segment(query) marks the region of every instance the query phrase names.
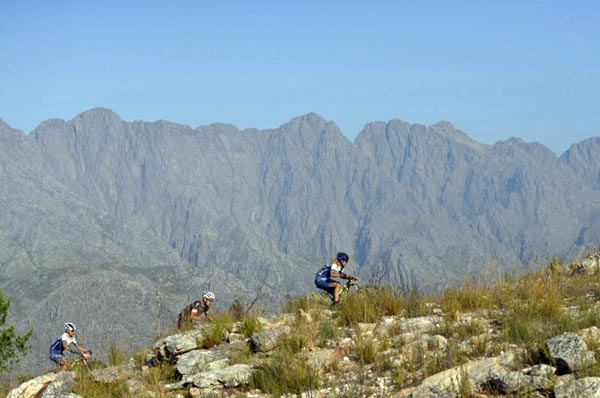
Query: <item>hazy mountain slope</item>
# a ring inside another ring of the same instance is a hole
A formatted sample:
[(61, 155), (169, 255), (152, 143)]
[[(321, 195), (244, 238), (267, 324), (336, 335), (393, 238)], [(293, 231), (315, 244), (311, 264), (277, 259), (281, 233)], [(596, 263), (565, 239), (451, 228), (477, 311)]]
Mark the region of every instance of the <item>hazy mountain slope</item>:
[[(94, 187), (101, 185), (103, 179), (95, 180), (88, 174), (76, 171), (68, 176), (81, 179), (81, 184), (71, 183), (67, 177), (64, 184), (48, 172), (53, 169), (44, 163), (41, 151), (13, 130), (3, 128), (0, 133), (0, 287), (12, 301), (9, 321), (23, 331), (32, 326), (35, 330), (31, 340), (34, 354), (28, 360), (42, 365), (46, 363), (47, 345), (68, 318), (85, 326), (87, 341), (102, 342), (111, 330), (120, 332), (119, 342), (127, 345), (144, 343), (154, 338), (159, 326), (171, 326), (176, 312), (208, 286), (220, 292), (220, 298), (230, 302), (234, 297), (254, 295), (254, 287), (249, 287), (238, 277), (227, 275), (220, 269), (205, 270), (194, 268), (166, 243), (158, 230), (141, 217), (119, 218), (108, 211), (113, 206), (103, 206), (104, 197), (93, 197)], [(51, 159), (63, 157), (56, 164), (66, 170), (67, 156), (55, 147)]]
[(589, 184), (596, 190), (600, 189), (600, 137), (593, 137), (572, 145), (561, 157), (561, 161), (570, 168), (574, 170), (578, 174)]
[(13, 299), (12, 317), (36, 328), (34, 343), (42, 350), (66, 318), (89, 326), (87, 337), (95, 341), (112, 329), (122, 330), (128, 342), (148, 341), (161, 326), (171, 321), (180, 307), (206, 287), (216, 291), (221, 309), (238, 296), (249, 298), (263, 291), (263, 305), (280, 305), (283, 293), (301, 294), (313, 290), (314, 271), (338, 250), (348, 251), (352, 258), (350, 271), (366, 277), (373, 272), (395, 284), (415, 284), (424, 289), (439, 288), (488, 269), (494, 276), (549, 257), (578, 255), (599, 242), (600, 199), (597, 181), (599, 149), (593, 140), (575, 145), (560, 158), (542, 145), (511, 139), (491, 146), (479, 144), (445, 121), (429, 127), (397, 121), (369, 123), (352, 144), (335, 125), (314, 114), (303, 115), (275, 129), (241, 131), (231, 125), (215, 124), (194, 129), (169, 122), (125, 122), (109, 109), (92, 109), (69, 121), (48, 120), (28, 136), (0, 122), (0, 288)]
[(501, 272), (507, 266), (521, 264), (554, 255), (564, 255), (572, 249), (583, 225), (598, 230), (580, 209), (587, 208), (594, 213), (599, 209), (593, 199), (598, 196), (574, 173), (564, 168), (553, 153), (539, 144), (526, 144), (517, 139), (486, 146), (475, 143), (446, 123), (429, 128), (393, 121), (387, 124), (374, 123), (366, 127), (355, 143), (367, 164), (361, 168), (365, 174), (356, 176), (357, 192), (367, 192), (370, 207), (365, 208), (356, 246), (363, 263), (376, 261), (392, 266), (392, 271), (398, 272), (396, 279), (415, 273), (439, 286), (440, 281), (453, 280), (466, 272), (475, 273), (484, 266), (495, 266)]

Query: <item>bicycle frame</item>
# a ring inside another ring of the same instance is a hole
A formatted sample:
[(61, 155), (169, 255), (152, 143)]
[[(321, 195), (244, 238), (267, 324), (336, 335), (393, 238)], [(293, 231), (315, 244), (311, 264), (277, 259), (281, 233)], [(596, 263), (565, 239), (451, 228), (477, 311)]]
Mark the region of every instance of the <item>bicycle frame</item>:
[[(352, 287), (356, 288), (354, 289), (359, 289), (359, 287), (356, 279), (348, 279), (346, 283), (341, 286), (339, 293), (339, 297), (340, 301), (348, 296)], [(320, 294), (324, 299), (328, 299), (332, 301), (333, 303), (334, 299), (334, 296), (325, 290), (319, 289)]]
[(88, 363), (87, 358), (89, 358), (82, 354), (84, 353), (79, 353), (76, 359), (70, 364), (69, 369), (70, 370), (75, 370), (83, 366), (84, 367), (89, 371), (91, 372), (92, 369)]

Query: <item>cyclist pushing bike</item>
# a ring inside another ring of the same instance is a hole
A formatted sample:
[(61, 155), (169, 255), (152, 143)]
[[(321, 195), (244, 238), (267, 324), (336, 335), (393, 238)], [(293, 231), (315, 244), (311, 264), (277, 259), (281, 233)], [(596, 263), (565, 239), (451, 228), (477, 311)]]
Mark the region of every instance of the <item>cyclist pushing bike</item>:
[(71, 347), (73, 344), (77, 350), (85, 356), (91, 355), (90, 351), (80, 344), (77, 343), (75, 336), (76, 326), (72, 323), (68, 322), (64, 324), (64, 332), (52, 345), (50, 348), (49, 358), (59, 366), (61, 371), (67, 371), (70, 365), (70, 361), (65, 356), (65, 351), (73, 353), (77, 353)]
[(343, 272), (342, 272), (347, 265), (349, 260), (349, 255), (343, 252), (339, 252), (334, 259), (331, 260), (330, 264), (322, 267), (315, 275), (315, 283), (316, 287), (325, 291), (333, 296), (333, 301), (332, 306), (335, 306), (339, 304), (339, 294), (341, 286), (341, 282), (340, 282), (331, 278), (352, 279), (356, 279), (356, 278)]

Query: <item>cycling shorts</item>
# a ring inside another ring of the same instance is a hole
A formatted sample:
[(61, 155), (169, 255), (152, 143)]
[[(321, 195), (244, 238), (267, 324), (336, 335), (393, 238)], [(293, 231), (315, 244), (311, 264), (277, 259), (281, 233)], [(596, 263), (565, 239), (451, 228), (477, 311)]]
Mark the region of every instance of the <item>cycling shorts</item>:
[(332, 282), (338, 282), (330, 278), (317, 278), (316, 277), (315, 282), (316, 287), (326, 291), (331, 294), (335, 291), (335, 287), (333, 285), (332, 287)]
[(62, 354), (58, 352), (56, 352), (50, 351), (50, 352), (49, 356), (51, 360), (57, 363), (62, 362), (65, 360), (65, 356)]

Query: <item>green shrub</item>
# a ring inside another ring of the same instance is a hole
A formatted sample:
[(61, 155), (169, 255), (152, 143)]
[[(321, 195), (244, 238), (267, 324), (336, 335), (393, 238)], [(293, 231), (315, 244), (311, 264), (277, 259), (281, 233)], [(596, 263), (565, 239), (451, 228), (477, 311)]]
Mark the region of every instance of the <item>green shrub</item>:
[(452, 386), (457, 398), (471, 398), (471, 384), (469, 380), (468, 373), (465, 368), (461, 366), (459, 374), (456, 380), (452, 380)]
[(108, 383), (99, 383), (93, 380), (89, 371), (82, 367), (77, 372), (77, 377), (74, 378), (75, 382), (73, 388), (73, 393), (86, 398), (123, 398), (128, 397), (128, 394), (125, 382)]
[(402, 301), (404, 309), (407, 317), (417, 317), (426, 315), (428, 312), (428, 307), (427, 302), (432, 300), (427, 300), (427, 297), (420, 295), (418, 290), (416, 287), (409, 290), (402, 294)]
[(529, 346), (538, 345), (544, 338), (546, 324), (536, 319), (529, 319), (508, 314), (502, 318), (501, 323), (502, 337), (503, 335), (505, 341), (514, 344)]
[(199, 346), (206, 349), (216, 346), (222, 343), (226, 337), (228, 332), (232, 329), (233, 322), (231, 316), (227, 311), (215, 317), (214, 321), (210, 323), (203, 329), (203, 333), (201, 341), (199, 342)]
[(324, 308), (322, 307), (326, 304), (319, 295), (314, 294), (310, 296), (305, 296), (297, 298), (293, 298), (289, 296), (286, 297), (284, 307), (284, 313), (296, 313), (301, 310), (305, 311), (309, 311), (312, 309)]
[(441, 303), (442, 310), (447, 313), (462, 312), (476, 310), (484, 308), (489, 308), (490, 304), (490, 289), (480, 282), (478, 283), (468, 279), (462, 286), (449, 288), (442, 294)]
[(234, 352), (234, 353), (229, 356), (230, 363), (233, 365), (234, 364), (244, 364), (248, 363), (248, 361), (252, 353), (252, 351), (250, 345), (244, 345), (242, 349), (242, 350)]
[(141, 349), (133, 354), (134, 364), (138, 367), (144, 366), (146, 362), (146, 358), (148, 354), (148, 353), (147, 349)]
[(329, 341), (334, 340), (338, 334), (338, 330), (335, 323), (330, 320), (325, 320), (319, 323), (317, 341), (318, 341), (317, 345), (320, 347), (325, 347)]
[(297, 323), (292, 329), (290, 333), (284, 334), (280, 337), (281, 342), (280, 346), (285, 350), (289, 351), (292, 353), (297, 353), (301, 352), (303, 348), (309, 347), (313, 347), (313, 338), (312, 331), (310, 325), (302, 324)]
[(246, 316), (241, 322), (239, 329), (240, 333), (247, 337), (251, 337), (253, 334), (262, 330), (263, 326), (258, 317), (254, 316)]
[(422, 373), (423, 377), (427, 377), (431, 375), (436, 374), (444, 370), (465, 364), (469, 359), (467, 355), (457, 343), (449, 342), (444, 350), (440, 352), (433, 352), (429, 358), (423, 359), (424, 364)]
[(309, 366), (304, 358), (295, 355), (288, 349), (277, 349), (266, 363), (253, 374), (250, 387), (259, 389), (266, 393), (271, 394), (275, 397), (279, 397), (285, 394), (298, 394), (318, 388), (318, 374)]
[[(164, 392), (162, 389), (165, 384), (173, 383), (179, 380), (180, 376), (177, 371), (175, 366), (172, 364), (162, 364), (159, 366), (150, 368), (148, 372), (144, 376), (142, 381), (146, 389), (155, 393), (155, 396), (163, 396)], [(83, 396), (87, 398), (86, 394), (81, 396)]]
[(381, 287), (375, 286), (353, 291), (348, 297), (341, 301), (339, 316), (339, 321), (342, 326), (350, 326), (359, 323), (374, 323), (380, 320), (382, 316), (397, 315), (403, 311), (403, 302), (402, 298), (399, 294), (395, 294), (390, 287)]
[(372, 338), (366, 338), (361, 334), (357, 332), (353, 345), (353, 352), (356, 357), (358, 361), (361, 365), (368, 364), (372, 364), (376, 362), (379, 356), (379, 353), (377, 345)]
[(127, 352), (121, 347), (114, 343), (109, 343), (107, 350), (108, 362), (109, 366), (115, 366), (122, 365), (126, 361), (127, 357)]
[(438, 334), (447, 337), (454, 337), (464, 339), (472, 336), (476, 336), (485, 332), (485, 325), (483, 321), (474, 318), (471, 322), (464, 321), (460, 321), (455, 317), (455, 313), (449, 313), (444, 319), (436, 329), (435, 328), (434, 334)]

